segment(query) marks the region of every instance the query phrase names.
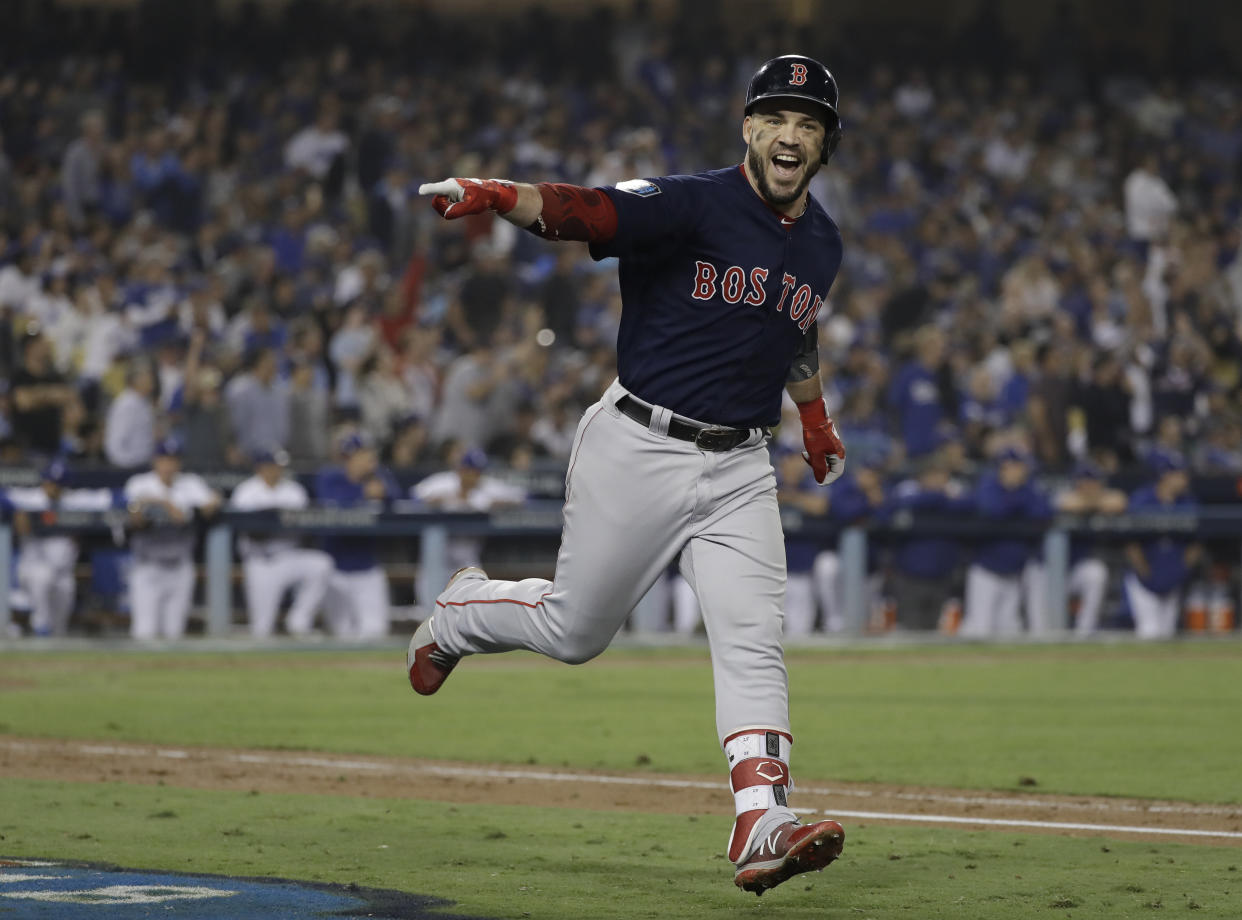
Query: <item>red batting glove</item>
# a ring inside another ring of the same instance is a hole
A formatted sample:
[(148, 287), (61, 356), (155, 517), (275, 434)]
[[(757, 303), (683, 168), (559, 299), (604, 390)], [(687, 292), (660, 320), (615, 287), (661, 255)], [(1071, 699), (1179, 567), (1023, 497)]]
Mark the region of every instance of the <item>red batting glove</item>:
[(828, 417), (823, 397), (797, 404), (803, 427), (804, 448), (803, 457), (811, 467), (817, 483), (826, 485), (838, 479), (844, 471), (846, 451), (836, 429), (835, 422)]
[(518, 198), (517, 191), (512, 183), (496, 179), (482, 180), (471, 178), (454, 178), (435, 183), (422, 184), (419, 188), (419, 195), (433, 194), (432, 207), (446, 219), (455, 219), (492, 210), (502, 215), (508, 213), (516, 206)]

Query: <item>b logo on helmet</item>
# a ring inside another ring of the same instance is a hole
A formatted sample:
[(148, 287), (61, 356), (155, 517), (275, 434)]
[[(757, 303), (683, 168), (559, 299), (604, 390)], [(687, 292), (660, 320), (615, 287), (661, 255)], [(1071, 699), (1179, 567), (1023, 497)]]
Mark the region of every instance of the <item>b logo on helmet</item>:
[(792, 74), (790, 80), (790, 85), (805, 85), (807, 76), (807, 67), (803, 64), (795, 62), (792, 66)]

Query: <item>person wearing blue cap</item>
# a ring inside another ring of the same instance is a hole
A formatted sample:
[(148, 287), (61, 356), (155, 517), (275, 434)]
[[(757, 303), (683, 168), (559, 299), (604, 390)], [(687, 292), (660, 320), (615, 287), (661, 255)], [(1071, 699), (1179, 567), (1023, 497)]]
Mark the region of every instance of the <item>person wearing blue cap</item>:
[(220, 506), (221, 498), (199, 475), (181, 471), (182, 444), (172, 437), (157, 442), (152, 470), (134, 475), (125, 483), (124, 494), (129, 510), (128, 527), (133, 562), (130, 575), (131, 635), (134, 639), (179, 638), (184, 634), (192, 600), (195, 580), (194, 553), (196, 538), (195, 518), (213, 516)]
[[(1109, 580), (1109, 569), (1096, 550), (1095, 539), (1089, 535), (1075, 534), (1070, 540), (1068, 581), (1067, 585), (1070, 601), (1078, 601), (1074, 629), (1076, 635), (1085, 638), (1096, 632)], [(1108, 486), (1103, 468), (1089, 460), (1080, 462), (1075, 468), (1070, 484), (1056, 495), (1054, 503), (1059, 512), (1076, 514), (1113, 515), (1126, 511), (1127, 498), (1124, 492)]]
[[(1037, 553), (1038, 539), (1033, 535), (1006, 532), (1006, 525), (1046, 521), (1053, 515), (1050, 501), (1031, 481), (1031, 458), (1022, 449), (1007, 447), (998, 452), (996, 469), (984, 475), (978, 484), (975, 495), (975, 511), (983, 520), (997, 525), (997, 533), (982, 540), (976, 548), (973, 561), (967, 570), (963, 616), (959, 634), (966, 637), (1012, 636), (1022, 632), (1021, 614), (1024, 574)], [(1027, 617), (1033, 624), (1042, 623), (1042, 611), (1033, 611), (1032, 595), (1027, 593)]]
[[(414, 485), (410, 491), (412, 497), (424, 504), (445, 511), (473, 511), (486, 512), (497, 508), (521, 505), (526, 499), (525, 489), (484, 473), (490, 463), (486, 453), (478, 448), (468, 448), (460, 454), (453, 469), (432, 474)], [(483, 541), (476, 537), (450, 537), (448, 548), (448, 560), (452, 569), (480, 564)], [(419, 600), (434, 598), (439, 589), (419, 583)]]
[[(252, 636), (262, 638), (273, 634), (283, 595), (292, 589), (293, 594), (285, 625), (289, 635), (306, 635), (312, 630), (316, 614), (324, 601), (333, 567), (332, 558), (322, 551), (301, 547), (294, 536), (283, 534), (242, 535), (237, 542), (243, 561), (244, 589)], [(236, 486), (229, 500), (230, 508), (239, 511), (257, 511), (279, 509), (299, 510), (308, 507), (309, 499), (305, 487), (285, 473), (289, 457), (281, 450), (262, 450), (253, 455), (255, 474)]]
[[(325, 602), (328, 629), (336, 636), (350, 638), (380, 638), (388, 634), (390, 610), (389, 586), (385, 570), (378, 558), (376, 539), (355, 534), (326, 537), (322, 547), (333, 559), (334, 565)], [(343, 464), (324, 469), (318, 474), (314, 489), (315, 498), (322, 506), (345, 508), (391, 500), (399, 496), (398, 486), (389, 471), (379, 465), (377, 451), (365, 435), (355, 432), (344, 435), (337, 446)]]
[[(1123, 579), (1126, 596), (1135, 624), (1136, 637), (1144, 639), (1172, 638), (1176, 634), (1182, 589), (1190, 579), (1194, 568), (1202, 557), (1202, 546), (1188, 538), (1167, 532), (1128, 543), (1125, 550), (1129, 568)], [(1149, 461), (1158, 476), (1154, 483), (1140, 488), (1131, 495), (1128, 508), (1129, 512), (1146, 514), (1193, 513), (1197, 505), (1189, 491), (1189, 479), (1184, 458), (1178, 453), (1162, 451), (1150, 454)]]
[(30, 602), (30, 631), (37, 636), (64, 635), (67, 631), (76, 599), (75, 568), (79, 551), (78, 540), (69, 534), (40, 532), (39, 524), (61, 510), (87, 511), (108, 509), (112, 503), (112, 492), (107, 489), (90, 490), (66, 488), (69, 472), (63, 461), (55, 460), (42, 470), (38, 487), (7, 488), (0, 495), (0, 507), (12, 515), (14, 530), (20, 542), (16, 572), (18, 585), (26, 592)]

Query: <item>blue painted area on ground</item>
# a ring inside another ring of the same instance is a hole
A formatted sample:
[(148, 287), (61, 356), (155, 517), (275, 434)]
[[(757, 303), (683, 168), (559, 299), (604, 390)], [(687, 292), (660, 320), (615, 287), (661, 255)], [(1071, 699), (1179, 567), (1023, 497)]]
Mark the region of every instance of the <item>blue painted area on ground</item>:
[(486, 920), (443, 912), (452, 903), (440, 898), (392, 891), (274, 879), (248, 879), (135, 870), (50, 861), (0, 859), (0, 920), (131, 920), (156, 917), (182, 920), (317, 920), (321, 918), (359, 916), (385, 920)]

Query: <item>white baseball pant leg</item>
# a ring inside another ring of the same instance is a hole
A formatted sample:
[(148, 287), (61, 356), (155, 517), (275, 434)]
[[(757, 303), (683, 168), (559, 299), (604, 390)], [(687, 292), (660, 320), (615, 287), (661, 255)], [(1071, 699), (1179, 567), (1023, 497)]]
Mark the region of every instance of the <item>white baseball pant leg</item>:
[(679, 574), (674, 581), (672, 590), (673, 604), (673, 631), (682, 635), (692, 635), (702, 620), (702, 615), (698, 599), (692, 586), (685, 576)]
[(1098, 628), (1099, 617), (1108, 584), (1108, 568), (1102, 560), (1091, 558), (1083, 558), (1071, 568), (1069, 579), (1069, 590), (1072, 596), (1076, 596), (1079, 601), (1075, 631), (1077, 635), (1084, 637), (1092, 635)]
[(389, 587), (385, 570), (380, 565), (371, 569), (353, 572), (334, 571), (329, 577), (326, 601), (329, 629), (338, 637), (362, 639), (388, 636), (390, 617)]
[(729, 452), (708, 452), (664, 434), (670, 413), (657, 407), (649, 429), (620, 414), (613, 403), (625, 391), (615, 384), (580, 422), (568, 470), (563, 532), (554, 581), (531, 579), (514, 582), (463, 577), (438, 598), (432, 626), (441, 649), (454, 656), (525, 648), (568, 663), (583, 663), (604, 650), (641, 596), (680, 552), (682, 569), (699, 597), (711, 647), (720, 738), (751, 725), (788, 731), (787, 681), (780, 645), (785, 572), (783, 539), (771, 467), (762, 435)]
[[(306, 635), (312, 630), (316, 614), (323, 605), (334, 566), (331, 557), (323, 552), (311, 549), (295, 549), (281, 554), (279, 558), (281, 572), (287, 583), (293, 585), (294, 593), (286, 619), (286, 629), (292, 635)], [(389, 617), (388, 606), (387, 580), (381, 569), (381, 575), (384, 579), (383, 629), (386, 634)], [(378, 624), (381, 618), (377, 612), (375, 619)]]
[(286, 620), (288, 633), (303, 636), (311, 630), (316, 612), (323, 603), (333, 569), (331, 556), (315, 550), (292, 549), (267, 557), (256, 554), (247, 558), (243, 565), (246, 600), (252, 635), (256, 637), (270, 636), (274, 632), (281, 600), (288, 589), (293, 588), (294, 594)]
[(187, 560), (176, 565), (168, 566), (147, 562), (134, 562), (130, 579), (131, 613), (131, 636), (136, 639), (179, 638), (184, 634), (193, 595), (195, 575), (193, 561)]
[(785, 613), (783, 633), (785, 637), (797, 637), (810, 635), (814, 631), (816, 614), (815, 589), (811, 572), (799, 572), (787, 574), (785, 597)]
[(635, 607), (630, 618), (631, 629), (637, 633), (650, 633), (667, 632), (669, 628), (669, 617), (675, 583), (682, 580), (680, 576), (667, 574), (657, 580)]
[(843, 631), (845, 627), (845, 617), (840, 598), (840, 557), (834, 550), (825, 550), (816, 556), (813, 564), (812, 575), (816, 595), (823, 613), (823, 627), (825, 632), (834, 633)]
[(1047, 635), (1051, 629), (1048, 618), (1047, 605), (1047, 587), (1046, 570), (1042, 562), (1034, 559), (1027, 563), (1022, 572), (1022, 599), (1026, 617), (1027, 629), (1031, 635)]
[(963, 620), (958, 635), (970, 638), (1018, 635), (1021, 630), (1019, 614), (1021, 602), (1021, 575), (1004, 576), (996, 574), (978, 564), (971, 564), (967, 571)]
[(1175, 590), (1165, 595), (1160, 595), (1145, 588), (1133, 573), (1128, 573), (1124, 576), (1123, 583), (1134, 620), (1136, 637), (1143, 639), (1162, 639), (1171, 638), (1176, 634), (1179, 610), (1180, 592)]
[(31, 605), (30, 627), (37, 635), (63, 635), (66, 631), (75, 600), (76, 588), (72, 569), (67, 570), (36, 559), (23, 558), (19, 559), (17, 570), (17, 581), (30, 597)]

